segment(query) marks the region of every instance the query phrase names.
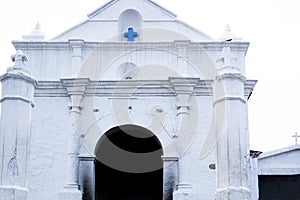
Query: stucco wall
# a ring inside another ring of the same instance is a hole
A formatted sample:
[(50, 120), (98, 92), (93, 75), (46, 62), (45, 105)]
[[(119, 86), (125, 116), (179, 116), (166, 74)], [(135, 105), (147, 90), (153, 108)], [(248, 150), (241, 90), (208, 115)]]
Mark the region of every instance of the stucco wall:
[(69, 132), (72, 131), (71, 126), (68, 107), (69, 99), (62, 97), (49, 98), (38, 97), (34, 98), (35, 106), (32, 117), (32, 128), (30, 150), (29, 173), (29, 191), (30, 199), (35, 200), (49, 200), (58, 199), (58, 193), (62, 190), (65, 183), (66, 171), (66, 162)]

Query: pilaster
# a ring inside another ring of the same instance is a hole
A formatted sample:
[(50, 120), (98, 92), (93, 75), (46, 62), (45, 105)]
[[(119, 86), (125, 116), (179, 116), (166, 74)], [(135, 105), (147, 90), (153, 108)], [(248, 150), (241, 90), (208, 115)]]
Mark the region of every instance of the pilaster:
[(188, 46), (191, 42), (188, 40), (179, 40), (175, 41), (175, 46), (177, 47), (177, 51), (178, 59), (177, 61), (180, 74), (184, 77), (187, 77), (188, 73), (188, 71), (187, 67), (188, 67), (186, 62), (187, 58), (187, 50)]
[[(80, 39), (70, 39), (69, 42), (69, 44), (71, 52), (71, 62), (73, 70), (76, 73), (78, 73), (82, 64), (83, 58), (83, 54), (84, 40)], [(78, 74), (73, 74), (74, 77), (78, 77)]]
[(248, 178), (248, 169), (247, 162), (249, 151), (249, 140), (248, 138), (246, 113), (247, 101), (244, 94), (244, 88), (246, 79), (237, 66), (234, 65), (234, 60), (243, 58), (234, 58), (229, 47), (224, 47), (221, 59), (222, 63), (220, 68), (218, 69), (215, 81), (214, 94), (214, 112), (216, 119), (216, 129), (218, 137), (217, 146), (217, 187), (216, 200), (231, 200), (250, 199), (250, 192)]
[(82, 198), (82, 194), (79, 187), (79, 161), (80, 139), (81, 135), (80, 124), (80, 117), (82, 108), (81, 103), (85, 93), (85, 89), (87, 84), (89, 83), (89, 79), (85, 78), (78, 79), (61, 79), (61, 81), (67, 89), (68, 94), (70, 98), (70, 103), (69, 107), (70, 111), (70, 117), (72, 121), (72, 127), (73, 131), (70, 133), (69, 138), (68, 150), (67, 159), (67, 169), (66, 186), (65, 184), (64, 189), (60, 194), (60, 199), (81, 200)]
[(0, 197), (5, 199), (26, 200), (28, 193), (28, 169), (31, 128), (31, 116), (33, 105), (34, 92), (38, 82), (32, 77), (26, 69), (25, 63), (28, 58), (21, 50), (18, 50), (16, 54), (12, 56), (12, 59), (15, 63), (13, 67), (8, 68), (7, 73), (0, 77), (2, 84), (1, 113), (0, 145)]
[(177, 114), (178, 122), (176, 138), (176, 142), (177, 152), (179, 156), (178, 165), (178, 183), (176, 186), (176, 190), (173, 194), (173, 200), (194, 200), (194, 194), (192, 186), (189, 182), (189, 170), (190, 164), (189, 160), (183, 160), (184, 155), (190, 146), (193, 135), (192, 131), (190, 129), (190, 113), (191, 105), (190, 100), (193, 93), (194, 87), (196, 85), (197, 79), (174, 78), (170, 78), (170, 81), (174, 88), (177, 100)]

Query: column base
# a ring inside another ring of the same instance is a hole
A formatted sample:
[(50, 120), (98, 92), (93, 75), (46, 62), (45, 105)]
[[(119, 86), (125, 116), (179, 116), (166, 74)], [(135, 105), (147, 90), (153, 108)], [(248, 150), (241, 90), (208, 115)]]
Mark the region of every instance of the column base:
[(14, 186), (0, 186), (0, 200), (27, 200), (28, 192), (29, 191), (25, 188)]
[(181, 183), (177, 185), (177, 189), (173, 194), (173, 200), (196, 200), (196, 196), (193, 191), (191, 185), (187, 183)]
[(78, 186), (65, 186), (63, 191), (61, 193), (60, 191), (59, 198), (61, 200), (82, 200), (82, 194), (80, 190), (79, 191)]
[(216, 196), (216, 200), (242, 200), (240, 199), (246, 200), (250, 200), (251, 198), (251, 191), (249, 189), (242, 187), (230, 187), (228, 188), (217, 190)]

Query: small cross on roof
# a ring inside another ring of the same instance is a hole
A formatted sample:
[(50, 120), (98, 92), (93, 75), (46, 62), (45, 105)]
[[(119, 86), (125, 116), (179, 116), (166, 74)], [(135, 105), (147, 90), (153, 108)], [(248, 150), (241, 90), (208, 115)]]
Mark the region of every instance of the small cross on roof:
[(300, 134), (299, 136), (297, 132), (296, 131), (294, 135), (291, 136), (295, 138), (295, 143), (297, 146), (298, 140), (298, 136), (300, 139)]

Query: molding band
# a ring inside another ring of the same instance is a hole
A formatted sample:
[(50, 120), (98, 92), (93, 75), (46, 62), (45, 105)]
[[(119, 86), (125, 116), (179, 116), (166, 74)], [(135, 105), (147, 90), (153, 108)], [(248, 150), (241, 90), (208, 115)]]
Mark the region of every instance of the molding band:
[(217, 104), (221, 102), (228, 101), (234, 101), (236, 100), (241, 102), (245, 104), (248, 102), (243, 98), (239, 96), (226, 96), (221, 98), (220, 98), (214, 101), (213, 107), (214, 106)]
[(0, 103), (1, 103), (7, 100), (20, 100), (24, 102), (29, 103), (32, 107), (33, 108), (35, 106), (33, 102), (31, 100), (24, 97), (18, 96), (5, 96), (1, 98)]
[(175, 162), (179, 160), (179, 157), (173, 156), (161, 156), (161, 157), (164, 163), (165, 162), (169, 162), (167, 161), (171, 162)]
[(216, 76), (216, 80), (221, 81), (225, 79), (238, 79), (244, 83), (245, 83), (247, 79), (246, 78), (243, 74), (239, 73), (222, 73), (224, 74), (220, 74)]

